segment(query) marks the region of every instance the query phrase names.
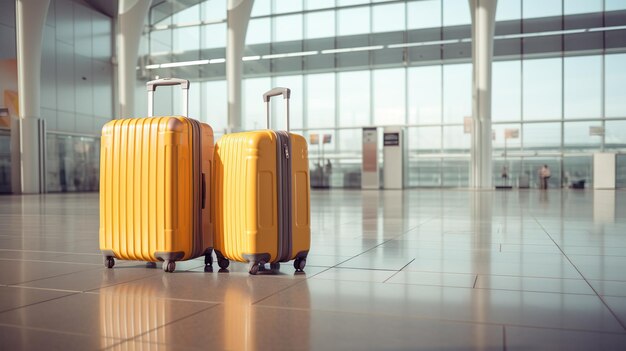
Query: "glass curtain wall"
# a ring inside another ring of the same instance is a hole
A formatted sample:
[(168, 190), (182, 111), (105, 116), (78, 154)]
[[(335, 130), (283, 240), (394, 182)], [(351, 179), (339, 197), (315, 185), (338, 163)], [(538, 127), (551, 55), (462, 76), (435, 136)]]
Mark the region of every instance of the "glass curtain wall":
[[(291, 128), (309, 138), (316, 134), (323, 143), (310, 145), (312, 181), (320, 186), (343, 187), (358, 186), (361, 164), (361, 127), (399, 125), (406, 127), (409, 162), (408, 186), (441, 187), (464, 187), (468, 185), (470, 136), (464, 132), (463, 120), (472, 113), (471, 19), (467, 0), (350, 1), (335, 0), (256, 0), (246, 36), (243, 91), (243, 128), (249, 129), (265, 128), (265, 118), (261, 94), (275, 85), (292, 87)], [(591, 154), (601, 150), (626, 151), (626, 90), (626, 29), (626, 7), (614, 1), (543, 1), (500, 0), (498, 4), (494, 62), (492, 110), (495, 184), (502, 182), (501, 173), (506, 166), (509, 185), (538, 186), (537, 168), (546, 163), (552, 168), (551, 187), (565, 186), (578, 179), (591, 180)], [(153, 7), (151, 14), (151, 27), (145, 38), (145, 63), (140, 74), (141, 79), (163, 76), (181, 76), (192, 80), (191, 115), (211, 123), (219, 137), (226, 125), (226, 86), (224, 81), (225, 33), (225, 0), (208, 0), (182, 10), (176, 1)], [(284, 128), (284, 109), (280, 98), (272, 101), (272, 127)], [(166, 112), (177, 109), (177, 95), (175, 91), (163, 94), (161, 110)], [(190, 62), (201, 60), (209, 62), (177, 68), (160, 67), (171, 62)], [(591, 135), (595, 127), (604, 127), (605, 135)]]

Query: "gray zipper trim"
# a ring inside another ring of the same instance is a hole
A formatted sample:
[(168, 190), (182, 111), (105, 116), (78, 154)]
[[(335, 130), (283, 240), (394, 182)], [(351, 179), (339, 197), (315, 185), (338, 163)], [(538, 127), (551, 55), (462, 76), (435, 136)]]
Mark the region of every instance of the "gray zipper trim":
[(278, 213), (278, 247), (277, 256), (273, 262), (282, 262), (287, 261), (291, 258), (292, 244), (292, 181), (291, 176), (292, 172), (291, 159), (291, 149), (289, 133), (284, 131), (274, 131), (277, 138), (277, 181)]

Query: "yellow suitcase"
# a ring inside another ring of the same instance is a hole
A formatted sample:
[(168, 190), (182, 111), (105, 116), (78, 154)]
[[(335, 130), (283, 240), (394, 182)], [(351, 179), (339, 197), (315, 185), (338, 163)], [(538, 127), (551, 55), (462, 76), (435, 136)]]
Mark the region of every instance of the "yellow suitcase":
[[(249, 263), (249, 273), (254, 274), (265, 269), (265, 264), (270, 262), (272, 270), (277, 270), (282, 262), (293, 260), (297, 272), (303, 272), (310, 245), (310, 187), (307, 142), (303, 136), (283, 131), (268, 130), (264, 130), (229, 134), (223, 136), (215, 146), (214, 202), (212, 207), (215, 212), (215, 249), (220, 268), (227, 269), (230, 260)], [(267, 106), (267, 121), (269, 129), (269, 101), (272, 96), (282, 95), (286, 102), (288, 121), (290, 90), (286, 88), (275, 88), (264, 94), (264, 100)]]
[[(169, 116), (112, 120), (102, 128), (100, 178), (100, 249), (105, 257), (105, 267), (112, 268), (115, 262), (113, 258), (146, 261), (154, 268), (156, 261), (163, 261), (163, 271), (171, 272), (175, 271), (175, 261), (192, 259), (204, 255), (206, 267), (212, 266), (213, 227), (209, 207), (214, 142), (213, 131), (209, 125), (181, 116)], [(152, 116), (154, 91), (159, 86), (180, 84), (183, 92), (183, 114), (187, 114), (189, 81), (171, 78), (147, 82), (149, 98), (149, 115)]]

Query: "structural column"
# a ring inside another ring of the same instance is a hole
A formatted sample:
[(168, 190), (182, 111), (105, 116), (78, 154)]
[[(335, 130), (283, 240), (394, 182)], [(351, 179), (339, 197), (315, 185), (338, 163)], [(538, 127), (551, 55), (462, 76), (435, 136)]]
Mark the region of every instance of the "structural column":
[(119, 116), (126, 118), (135, 116), (134, 107), (136, 73), (139, 45), (145, 20), (148, 14), (151, 2), (148, 0), (119, 0), (118, 13), (118, 28), (116, 36), (117, 50), (118, 73), (119, 95)]
[(228, 133), (239, 131), (242, 127), (242, 112), (241, 106), (243, 66), (242, 60), (245, 43), (245, 39), (248, 25), (254, 0), (228, 0), (227, 23), (228, 28), (227, 35), (226, 70), (226, 75), (228, 94)]
[(472, 114), (473, 124), (472, 133), (470, 183), (472, 188), (483, 189), (489, 189), (493, 187), (492, 174), (492, 137), (491, 114), (491, 79), (496, 8), (498, 0), (469, 0), (472, 20), (472, 44), (473, 80), (473, 105)]
[(45, 156), (42, 151), (45, 145), (45, 135), (42, 128), (40, 103), (42, 42), (45, 23), (50, 0), (16, 0), (17, 62), (18, 69), (19, 129), (20, 150), (21, 190), (23, 194), (45, 192), (45, 186), (43, 182), (45, 169)]

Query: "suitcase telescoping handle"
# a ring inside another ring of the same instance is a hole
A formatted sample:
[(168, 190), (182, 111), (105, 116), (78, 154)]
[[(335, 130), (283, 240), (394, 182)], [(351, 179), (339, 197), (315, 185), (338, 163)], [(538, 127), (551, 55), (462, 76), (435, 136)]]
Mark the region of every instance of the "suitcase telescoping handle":
[(188, 92), (190, 84), (189, 80), (176, 78), (163, 78), (147, 82), (146, 85), (148, 93), (148, 116), (153, 116), (154, 110), (154, 93), (157, 87), (162, 86), (167, 86), (180, 85), (182, 89), (183, 116), (188, 117)]
[(270, 98), (274, 96), (282, 95), (286, 103), (286, 109), (287, 131), (290, 131), (289, 122), (290, 118), (289, 113), (289, 101), (291, 92), (289, 88), (280, 87), (276, 87), (267, 92), (263, 94), (263, 99), (266, 104), (266, 119), (267, 129), (270, 129)]

